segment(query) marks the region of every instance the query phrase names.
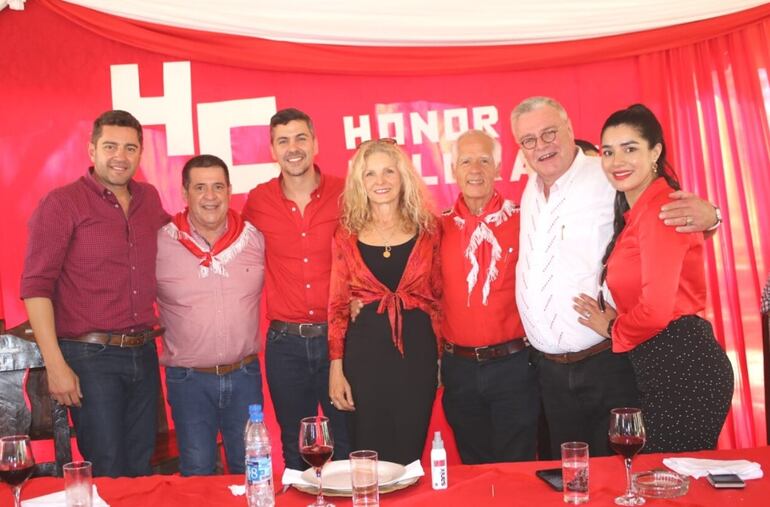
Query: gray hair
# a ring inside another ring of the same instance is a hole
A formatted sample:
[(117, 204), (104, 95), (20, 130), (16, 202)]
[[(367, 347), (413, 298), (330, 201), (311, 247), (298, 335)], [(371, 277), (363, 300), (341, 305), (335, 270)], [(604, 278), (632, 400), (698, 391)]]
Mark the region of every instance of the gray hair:
[(569, 119), (566, 110), (559, 102), (552, 98), (543, 96), (533, 96), (524, 100), (514, 108), (511, 114), (511, 123), (516, 122), (521, 115), (525, 114), (544, 106), (549, 106), (557, 110), (564, 121), (568, 121)]
[(488, 139), (493, 143), (493, 151), (492, 155), (496, 166), (502, 162), (502, 147), (498, 139), (484, 131), (476, 129), (470, 129), (461, 134), (452, 145), (451, 151), (452, 155), (452, 165), (456, 167), (458, 156), (458, 146), (461, 140), (468, 136), (479, 135)]

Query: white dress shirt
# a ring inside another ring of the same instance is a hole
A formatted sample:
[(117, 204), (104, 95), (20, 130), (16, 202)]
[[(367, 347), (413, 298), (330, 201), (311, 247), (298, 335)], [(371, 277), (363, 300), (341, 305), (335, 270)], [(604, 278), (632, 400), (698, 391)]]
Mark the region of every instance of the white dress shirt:
[(598, 293), (602, 258), (613, 231), (613, 207), (615, 192), (602, 170), (600, 158), (586, 156), (578, 149), (577, 155), (570, 168), (551, 186), (548, 199), (544, 195), (542, 182), (539, 177), (530, 176), (522, 197), (521, 211), (520, 254), (516, 271), (516, 297), (518, 308), (529, 342), (540, 351), (551, 354), (581, 351), (598, 343), (604, 338), (577, 321), (579, 315), (573, 308), (573, 298), (583, 293), (596, 297)]

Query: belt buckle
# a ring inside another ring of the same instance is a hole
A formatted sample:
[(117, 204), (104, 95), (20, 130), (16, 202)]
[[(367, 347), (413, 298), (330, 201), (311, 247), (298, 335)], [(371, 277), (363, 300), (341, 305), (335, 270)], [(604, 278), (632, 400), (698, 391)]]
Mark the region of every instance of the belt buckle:
[(298, 325), (299, 335), (304, 338), (306, 338), (311, 337), (305, 335), (303, 330), (306, 327), (311, 329), (315, 325), (311, 323), (301, 323), (299, 324)]
[(474, 349), (475, 357), (477, 362), (482, 362), (488, 360), (488, 358), (483, 358), (480, 356), (480, 352), (488, 350), (491, 347), (487, 346), (482, 346), (484, 347), (477, 347)]
[(126, 333), (122, 333), (120, 336), (120, 343), (119, 347), (122, 348), (124, 348), (124, 342), (126, 337), (127, 337)]
[(223, 366), (221, 365), (216, 365), (215, 368), (215, 373), (217, 376), (221, 376), (222, 374), (220, 372), (220, 366)]

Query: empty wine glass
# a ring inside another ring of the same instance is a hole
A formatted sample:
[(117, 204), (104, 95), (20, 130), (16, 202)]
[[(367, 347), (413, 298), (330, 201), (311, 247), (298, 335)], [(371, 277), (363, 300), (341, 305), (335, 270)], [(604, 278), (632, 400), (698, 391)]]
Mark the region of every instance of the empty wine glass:
[(624, 458), (626, 471), (627, 485), (626, 494), (615, 499), (615, 504), (626, 506), (637, 506), (645, 503), (645, 499), (636, 494), (632, 484), (631, 471), (632, 458), (644, 447), (646, 436), (641, 410), (637, 408), (616, 408), (611, 410), (609, 433), (610, 447)]
[(334, 505), (325, 502), (322, 491), (322, 468), (327, 461), (329, 461), (333, 453), (334, 442), (329, 425), (328, 418), (323, 416), (314, 416), (302, 419), (300, 428), (299, 439), (299, 450), (302, 457), (308, 464), (314, 468), (318, 482), (318, 494), (315, 502), (307, 507), (334, 507)]
[(10, 486), (14, 497), (15, 507), (20, 507), (20, 492), (23, 485), (32, 473), (35, 465), (29, 438), (27, 435), (15, 435), (0, 438), (0, 478)]

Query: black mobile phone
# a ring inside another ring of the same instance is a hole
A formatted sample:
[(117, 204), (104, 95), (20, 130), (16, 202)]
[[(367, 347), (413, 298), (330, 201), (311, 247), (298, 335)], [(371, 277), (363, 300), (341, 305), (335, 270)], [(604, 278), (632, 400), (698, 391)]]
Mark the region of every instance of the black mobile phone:
[(708, 474), (707, 479), (712, 486), (719, 489), (728, 488), (745, 488), (745, 483), (737, 474)]
[(561, 492), (563, 491), (562, 468), (555, 468), (553, 469), (549, 469), (539, 470), (535, 472), (538, 477), (550, 485), (555, 491)]

